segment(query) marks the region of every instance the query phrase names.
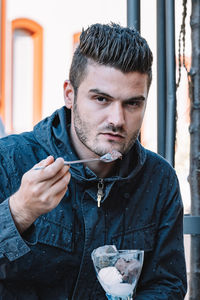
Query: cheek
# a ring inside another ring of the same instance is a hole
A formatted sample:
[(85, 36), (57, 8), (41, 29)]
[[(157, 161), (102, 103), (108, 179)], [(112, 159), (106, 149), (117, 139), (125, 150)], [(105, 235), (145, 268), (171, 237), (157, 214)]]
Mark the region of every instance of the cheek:
[(91, 130), (95, 128), (96, 127), (100, 126), (105, 120), (105, 114), (100, 112), (100, 111), (96, 109), (95, 111), (93, 110), (88, 110), (83, 114), (82, 115), (83, 120), (87, 123), (92, 125), (94, 126), (90, 128), (92, 129)]
[(144, 111), (139, 111), (141, 112), (138, 112), (134, 114), (133, 114), (130, 116), (128, 116), (127, 121), (127, 125), (130, 130), (131, 127), (134, 131), (135, 130), (141, 127), (143, 121), (144, 115)]

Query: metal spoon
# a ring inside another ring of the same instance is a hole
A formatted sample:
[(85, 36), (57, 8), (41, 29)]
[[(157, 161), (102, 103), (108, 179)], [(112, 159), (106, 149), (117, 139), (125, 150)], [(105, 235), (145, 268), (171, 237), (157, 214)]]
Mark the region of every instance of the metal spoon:
[[(122, 154), (116, 150), (112, 150), (112, 151), (107, 153), (102, 156), (101, 156), (98, 158), (91, 158), (79, 160), (69, 161), (64, 161), (65, 166), (66, 165), (70, 165), (73, 164), (89, 162), (98, 161), (102, 161), (106, 163), (108, 163), (116, 160), (120, 158), (120, 159), (122, 158)], [(37, 170), (43, 169), (47, 166), (39, 166), (32, 169)]]

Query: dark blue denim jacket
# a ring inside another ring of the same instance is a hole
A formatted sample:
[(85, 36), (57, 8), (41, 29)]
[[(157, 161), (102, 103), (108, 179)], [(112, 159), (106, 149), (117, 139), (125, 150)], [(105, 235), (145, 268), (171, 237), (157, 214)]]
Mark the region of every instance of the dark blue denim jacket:
[(66, 124), (69, 124), (70, 116), (68, 111), (63, 107), (52, 115), (39, 123), (32, 132), (9, 136), (0, 140), (0, 300), (34, 300), (38, 299), (57, 300), (72, 299), (79, 300), (96, 299), (101, 300), (106, 299), (105, 294), (97, 280), (91, 258), (91, 253), (94, 248), (106, 244), (113, 244), (120, 249), (143, 249), (145, 253), (143, 270), (137, 288), (136, 300), (148, 300), (183, 299), (186, 292), (186, 275), (183, 243), (182, 222), (183, 207), (176, 175), (174, 169), (160, 156), (143, 148), (138, 141), (119, 164), (115, 176), (104, 179), (104, 195), (101, 202), (101, 206), (97, 208), (97, 194), (99, 178), (88, 168), (84, 168), (81, 164), (71, 167), (72, 176), (67, 193), (57, 207), (47, 214), (40, 216), (30, 228), (21, 236), (15, 226), (9, 208), (9, 198), (19, 187), (22, 175), (36, 163), (50, 154), (56, 158), (61, 156), (68, 160), (77, 158), (69, 139), (68, 130)]

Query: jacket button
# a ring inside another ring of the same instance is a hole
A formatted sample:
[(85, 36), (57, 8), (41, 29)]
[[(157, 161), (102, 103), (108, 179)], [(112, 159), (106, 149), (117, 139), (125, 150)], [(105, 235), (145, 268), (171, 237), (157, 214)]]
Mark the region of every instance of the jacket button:
[(128, 193), (124, 193), (124, 198), (128, 199), (130, 196), (130, 194)]

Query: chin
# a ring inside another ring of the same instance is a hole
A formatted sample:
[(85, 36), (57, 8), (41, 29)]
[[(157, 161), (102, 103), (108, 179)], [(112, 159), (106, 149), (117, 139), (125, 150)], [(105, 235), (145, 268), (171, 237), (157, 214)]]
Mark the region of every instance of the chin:
[(94, 151), (97, 155), (101, 156), (114, 150), (115, 150), (123, 154), (124, 154), (124, 151), (123, 147), (118, 146), (120, 145), (110, 144), (112, 145), (108, 144), (110, 145), (105, 145), (103, 148), (102, 146), (98, 148), (97, 146)]

